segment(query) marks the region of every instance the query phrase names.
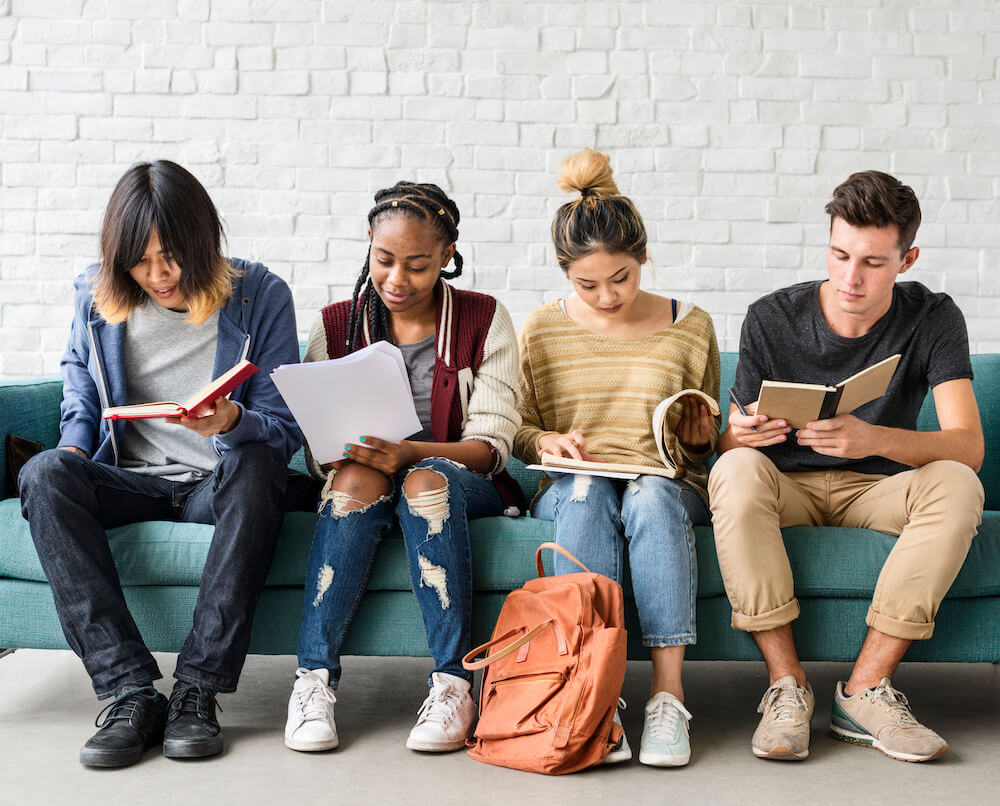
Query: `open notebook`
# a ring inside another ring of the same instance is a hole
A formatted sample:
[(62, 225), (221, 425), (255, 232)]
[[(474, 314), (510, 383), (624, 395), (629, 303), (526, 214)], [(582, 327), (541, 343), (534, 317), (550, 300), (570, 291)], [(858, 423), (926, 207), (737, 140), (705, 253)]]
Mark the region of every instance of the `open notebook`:
[(257, 366), (245, 359), (196, 392), (183, 403), (169, 401), (105, 408), (102, 414), (102, 419), (119, 420), (176, 417), (185, 417), (198, 414), (198, 409), (209, 406), (218, 398), (227, 395), (258, 370)]
[(670, 455), (667, 446), (667, 431), (666, 420), (668, 409), (686, 395), (693, 396), (705, 403), (713, 416), (719, 416), (720, 410), (716, 400), (702, 391), (695, 389), (685, 389), (665, 399), (658, 404), (652, 416), (652, 431), (663, 466), (659, 467), (617, 462), (598, 462), (561, 457), (546, 453), (541, 455), (541, 464), (527, 465), (528, 469), (536, 469), (551, 473), (569, 473), (631, 479), (636, 478), (640, 475), (657, 475), (669, 478), (676, 478), (682, 475), (681, 461)]

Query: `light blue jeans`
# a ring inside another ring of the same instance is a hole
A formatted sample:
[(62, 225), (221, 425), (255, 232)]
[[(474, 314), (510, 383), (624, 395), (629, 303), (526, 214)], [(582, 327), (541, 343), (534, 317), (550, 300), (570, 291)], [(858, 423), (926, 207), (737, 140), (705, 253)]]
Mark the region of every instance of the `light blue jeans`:
[[(625, 544), (628, 548), (629, 565), (644, 646), (651, 647), (692, 644), (696, 642), (696, 611), (697, 567), (694, 526), (710, 523), (710, 513), (702, 498), (689, 483), (648, 474), (629, 482), (601, 477), (566, 474), (545, 489), (531, 510), (535, 518), (554, 521), (555, 542), (576, 556), (589, 569), (623, 583)], [(557, 553), (554, 566), (556, 574), (572, 573), (581, 569)]]

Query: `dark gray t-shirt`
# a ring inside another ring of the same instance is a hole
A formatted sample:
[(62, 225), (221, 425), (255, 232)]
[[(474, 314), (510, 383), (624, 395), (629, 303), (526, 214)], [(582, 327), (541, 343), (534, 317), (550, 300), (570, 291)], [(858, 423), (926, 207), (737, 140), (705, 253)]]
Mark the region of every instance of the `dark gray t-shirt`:
[[(914, 431), (920, 409), (929, 388), (950, 380), (973, 377), (964, 315), (947, 294), (933, 293), (919, 282), (900, 282), (895, 285), (891, 307), (869, 332), (858, 338), (843, 338), (832, 331), (821, 313), (818, 297), (821, 280), (786, 287), (752, 303), (743, 324), (734, 391), (744, 404), (758, 399), (762, 379), (833, 385), (898, 352), (902, 357), (885, 396), (855, 409), (853, 414), (866, 422)], [(796, 443), (793, 430), (785, 443), (761, 449), (784, 473), (835, 468), (873, 474), (893, 474), (910, 468), (879, 456), (856, 460), (825, 456)]]
[(407, 438), (414, 441), (434, 441), (431, 429), (431, 403), (430, 403), (435, 355), (435, 345), (436, 333), (422, 340), (411, 344), (397, 345), (402, 352), (409, 379), (417, 415), (423, 428), (422, 430)]

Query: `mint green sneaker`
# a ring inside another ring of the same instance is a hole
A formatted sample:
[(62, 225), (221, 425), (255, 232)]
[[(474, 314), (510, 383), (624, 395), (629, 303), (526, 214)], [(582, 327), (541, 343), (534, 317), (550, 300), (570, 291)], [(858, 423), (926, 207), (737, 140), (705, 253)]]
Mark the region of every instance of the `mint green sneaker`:
[(654, 766), (685, 766), (689, 761), (691, 755), (688, 724), (692, 716), (678, 699), (669, 692), (661, 691), (654, 695), (646, 704), (644, 726), (640, 744), (639, 763)]
[[(632, 752), (625, 733), (623, 729), (621, 737), (601, 763), (604, 764), (613, 764), (626, 762), (631, 760), (632, 756)], [(622, 725), (619, 710), (616, 710), (613, 721), (620, 726)], [(624, 709), (624, 702), (620, 700), (620, 706)]]

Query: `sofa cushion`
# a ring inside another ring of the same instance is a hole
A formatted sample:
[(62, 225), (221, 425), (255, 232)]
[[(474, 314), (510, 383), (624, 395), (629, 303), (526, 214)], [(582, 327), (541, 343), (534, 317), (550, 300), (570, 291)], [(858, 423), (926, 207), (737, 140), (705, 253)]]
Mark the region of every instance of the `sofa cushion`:
[[(882, 533), (862, 529), (793, 527), (783, 532), (799, 596), (869, 597), (894, 538)], [(108, 534), (123, 586), (198, 585), (212, 535), (211, 525), (169, 522), (145, 522), (110, 529)], [(531, 518), (490, 517), (471, 522), (475, 587), (480, 591), (509, 591), (535, 575), (534, 554), (537, 545), (552, 538), (552, 523)], [(988, 512), (967, 560), (949, 594), (952, 598), (1000, 594), (1000, 512)], [(45, 581), (28, 529), (15, 499), (0, 500), (0, 576), (32, 581)], [(317, 515), (295, 511), (286, 516), (267, 584), (272, 587), (301, 587)], [(371, 590), (410, 590), (410, 583), (403, 543), (397, 529), (382, 544), (368, 585)], [(698, 526), (699, 597), (724, 594), (711, 528)], [(545, 558), (551, 573), (551, 557)]]

